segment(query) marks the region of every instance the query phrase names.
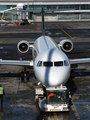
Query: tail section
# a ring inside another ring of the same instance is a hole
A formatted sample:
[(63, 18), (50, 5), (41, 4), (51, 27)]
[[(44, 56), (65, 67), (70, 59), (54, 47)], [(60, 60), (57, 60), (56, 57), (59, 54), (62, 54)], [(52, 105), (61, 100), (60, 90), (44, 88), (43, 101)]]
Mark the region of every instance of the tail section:
[(42, 35), (45, 36), (45, 29), (44, 16), (44, 10), (43, 6), (41, 10), (42, 16)]

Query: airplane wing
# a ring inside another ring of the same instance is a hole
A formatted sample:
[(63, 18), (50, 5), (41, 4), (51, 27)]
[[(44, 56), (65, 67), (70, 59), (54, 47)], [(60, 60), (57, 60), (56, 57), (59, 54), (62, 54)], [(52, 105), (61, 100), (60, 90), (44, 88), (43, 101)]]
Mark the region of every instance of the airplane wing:
[(83, 63), (90, 63), (90, 58), (82, 58), (80, 59), (70, 59), (70, 64), (74, 64)]
[(33, 66), (33, 60), (29, 61), (19, 60), (4, 60), (0, 59), (0, 64), (3, 65), (10, 65), (23, 66)]

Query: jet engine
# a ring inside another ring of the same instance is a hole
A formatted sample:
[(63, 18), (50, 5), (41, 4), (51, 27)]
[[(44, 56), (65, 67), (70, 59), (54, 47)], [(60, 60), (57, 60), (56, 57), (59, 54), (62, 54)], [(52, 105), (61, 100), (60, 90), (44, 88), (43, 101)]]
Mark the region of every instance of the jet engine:
[(23, 40), (19, 42), (17, 46), (18, 51), (21, 53), (25, 53), (29, 51), (29, 42), (28, 42), (24, 40)]
[(60, 45), (59, 43), (61, 49), (65, 52), (70, 52), (73, 48), (73, 42), (70, 40), (67, 39), (65, 40), (60, 41)]

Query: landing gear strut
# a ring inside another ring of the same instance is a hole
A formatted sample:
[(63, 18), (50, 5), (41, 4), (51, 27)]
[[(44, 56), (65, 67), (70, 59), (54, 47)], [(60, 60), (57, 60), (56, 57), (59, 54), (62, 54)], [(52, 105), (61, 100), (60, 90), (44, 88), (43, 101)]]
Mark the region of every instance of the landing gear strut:
[(24, 82), (24, 71), (22, 71), (21, 74), (21, 81)]
[(21, 72), (21, 82), (24, 82), (25, 78), (28, 82), (29, 80), (29, 71), (26, 71), (26, 67), (24, 67), (24, 71)]

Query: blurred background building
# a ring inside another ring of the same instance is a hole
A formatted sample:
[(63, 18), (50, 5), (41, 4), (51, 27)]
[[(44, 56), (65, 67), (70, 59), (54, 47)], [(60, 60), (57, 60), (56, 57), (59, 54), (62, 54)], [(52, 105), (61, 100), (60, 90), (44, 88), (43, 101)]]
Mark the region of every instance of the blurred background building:
[[(41, 14), (31, 12), (23, 13), (18, 12), (18, 13), (7, 11), (10, 9), (16, 9), (33, 10), (37, 10), (41, 9), (42, 5), (44, 8), (45, 9), (66, 9), (65, 11), (61, 11), (53, 12), (53, 14), (49, 13), (46, 13), (45, 16), (45, 20), (48, 21), (83, 21), (83, 20), (85, 21), (90, 20), (90, 2), (89, 2), (90, 0), (11, 0), (13, 1), (9, 0), (0, 0), (0, 17), (7, 20), (12, 21), (20, 19), (27, 19), (35, 21), (40, 21), (41, 19)], [(72, 10), (69, 10), (70, 9)]]

